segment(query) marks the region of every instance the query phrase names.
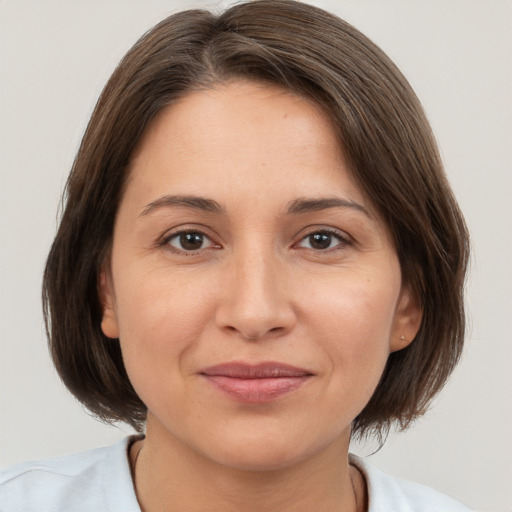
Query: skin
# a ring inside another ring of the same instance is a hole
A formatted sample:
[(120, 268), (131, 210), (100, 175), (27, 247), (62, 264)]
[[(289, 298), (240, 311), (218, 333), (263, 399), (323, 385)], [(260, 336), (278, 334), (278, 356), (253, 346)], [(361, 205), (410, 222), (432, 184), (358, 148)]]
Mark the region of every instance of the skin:
[[(135, 471), (137, 495), (144, 512), (167, 510), (349, 511), (366, 509), (364, 479), (347, 461), (351, 422), (368, 402), (378, 382), (390, 352), (404, 348), (417, 332), (422, 314), (402, 282), (399, 263), (386, 228), (350, 176), (331, 123), (315, 104), (288, 92), (264, 85), (238, 81), (191, 94), (161, 112), (149, 127), (132, 158), (129, 179), (117, 214), (111, 257), (102, 274), (100, 290), (104, 309), (102, 328), (106, 335), (120, 340), (127, 371), (135, 389), (148, 408), (147, 435)], [(231, 361), (277, 361), (306, 369), (313, 375), (298, 389), (265, 404), (240, 403), (216, 389), (200, 375), (202, 368)], [(217, 202), (221, 211), (210, 211), (164, 198), (169, 195), (205, 198)], [(300, 212), (289, 207), (303, 199), (341, 199), (346, 205), (305, 204)], [(197, 232), (195, 250), (182, 244), (181, 232)], [(314, 233), (323, 237), (323, 245), (314, 245)]]

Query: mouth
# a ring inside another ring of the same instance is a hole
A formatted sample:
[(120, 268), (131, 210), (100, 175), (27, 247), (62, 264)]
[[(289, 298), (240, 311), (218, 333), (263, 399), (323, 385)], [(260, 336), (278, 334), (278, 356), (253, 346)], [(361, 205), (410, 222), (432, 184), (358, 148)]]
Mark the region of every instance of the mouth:
[(238, 401), (248, 403), (263, 403), (270, 402), (299, 389), (312, 377), (313, 373), (307, 370), (286, 364), (275, 362), (265, 362), (254, 365), (240, 362), (231, 362), (202, 369), (200, 373), (212, 386), (221, 392)]

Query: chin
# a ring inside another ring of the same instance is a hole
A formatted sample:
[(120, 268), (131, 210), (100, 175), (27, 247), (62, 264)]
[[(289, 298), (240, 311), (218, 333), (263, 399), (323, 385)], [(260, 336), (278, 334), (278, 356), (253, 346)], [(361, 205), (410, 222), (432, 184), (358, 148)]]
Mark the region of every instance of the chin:
[(306, 445), (304, 443), (307, 439), (307, 434), (299, 435), (264, 432), (260, 430), (251, 433), (246, 432), (242, 435), (232, 436), (218, 447), (215, 455), (210, 451), (213, 446), (209, 445), (210, 457), (222, 465), (237, 470), (254, 472), (275, 471), (291, 467), (313, 457), (323, 451), (330, 443), (309, 439), (310, 443)]
[(257, 443), (253, 446), (247, 446), (240, 449), (224, 451), (217, 459), (222, 465), (239, 471), (256, 472), (278, 471), (290, 467), (307, 458), (306, 454), (300, 454), (295, 450), (288, 450), (281, 447), (275, 449), (266, 442), (264, 447)]

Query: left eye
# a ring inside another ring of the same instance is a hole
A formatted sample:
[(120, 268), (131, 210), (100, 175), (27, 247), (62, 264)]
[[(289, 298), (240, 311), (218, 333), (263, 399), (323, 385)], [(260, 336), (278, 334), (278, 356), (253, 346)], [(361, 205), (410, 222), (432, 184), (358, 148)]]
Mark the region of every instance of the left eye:
[(345, 239), (339, 235), (331, 232), (325, 231), (320, 231), (309, 234), (305, 237), (299, 242), (298, 246), (301, 247), (319, 251), (331, 249), (344, 243), (346, 243)]
[(193, 231), (187, 231), (185, 232), (180, 232), (173, 235), (167, 239), (166, 243), (175, 249), (188, 252), (213, 247), (214, 243), (204, 233)]

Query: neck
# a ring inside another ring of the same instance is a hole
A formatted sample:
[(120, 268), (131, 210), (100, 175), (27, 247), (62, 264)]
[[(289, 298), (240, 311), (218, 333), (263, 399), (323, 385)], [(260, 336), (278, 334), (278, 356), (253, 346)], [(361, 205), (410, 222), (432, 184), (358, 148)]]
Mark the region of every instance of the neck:
[(149, 422), (146, 438), (132, 447), (131, 456), (132, 464), (137, 457), (134, 473), (137, 496), (143, 512), (169, 512), (178, 510), (224, 512), (238, 511), (257, 512), (273, 511), (288, 512), (333, 511), (354, 512), (364, 511), (364, 482), (357, 470), (348, 465), (348, 448), (349, 436), (342, 436), (333, 443), (315, 454), (276, 468), (238, 468), (216, 462), (175, 439), (167, 431), (165, 436)]

